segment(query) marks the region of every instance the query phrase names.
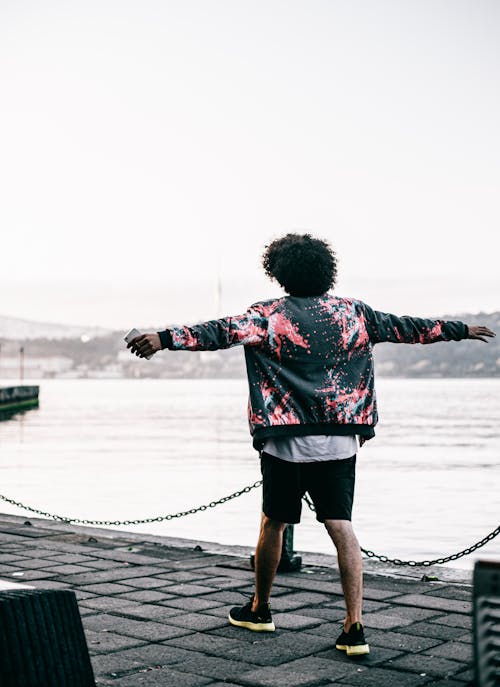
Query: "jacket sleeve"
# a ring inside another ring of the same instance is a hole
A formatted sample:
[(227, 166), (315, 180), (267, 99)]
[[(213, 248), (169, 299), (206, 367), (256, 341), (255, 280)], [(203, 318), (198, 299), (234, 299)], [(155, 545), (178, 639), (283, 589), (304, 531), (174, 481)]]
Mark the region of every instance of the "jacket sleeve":
[(372, 343), (384, 342), (429, 344), (441, 341), (457, 341), (468, 338), (468, 327), (465, 323), (458, 321), (433, 320), (407, 316), (399, 316), (374, 310), (365, 303), (360, 303), (369, 338)]
[(245, 313), (241, 315), (229, 316), (189, 326), (172, 326), (159, 333), (162, 347), (172, 350), (188, 350), (195, 351), (223, 349), (238, 345), (258, 346), (267, 339), (267, 318), (257, 305), (249, 307)]

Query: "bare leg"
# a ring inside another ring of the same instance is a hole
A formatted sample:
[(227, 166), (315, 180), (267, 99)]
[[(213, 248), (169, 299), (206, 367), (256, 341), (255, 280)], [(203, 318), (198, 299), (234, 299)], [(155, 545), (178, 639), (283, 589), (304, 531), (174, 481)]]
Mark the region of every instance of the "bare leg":
[(325, 520), (325, 526), (337, 550), (339, 569), (346, 607), (346, 617), (344, 623), (344, 628), (347, 632), (354, 622), (362, 622), (362, 598), (363, 586), (361, 553), (359, 543), (354, 533), (351, 522), (347, 520)]
[(252, 610), (256, 611), (259, 606), (269, 602), (272, 585), (281, 556), (283, 532), (287, 524), (272, 519), (262, 514), (261, 528), (255, 555), (255, 578), (256, 590)]

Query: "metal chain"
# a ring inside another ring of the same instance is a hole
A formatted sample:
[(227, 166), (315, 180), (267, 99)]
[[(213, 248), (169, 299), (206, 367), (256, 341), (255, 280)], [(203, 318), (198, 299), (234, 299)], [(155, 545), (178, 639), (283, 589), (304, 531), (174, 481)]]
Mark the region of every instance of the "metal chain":
[[(375, 558), (384, 563), (389, 563), (398, 566), (403, 566), (418, 567), (422, 566), (427, 567), (436, 564), (443, 564), (460, 558), (467, 555), (480, 548), (500, 534), (500, 524), (495, 530), (491, 532), (482, 539), (473, 545), (461, 551), (451, 555), (432, 560), (416, 561), (412, 560), (404, 561), (398, 558), (392, 559), (386, 556), (377, 554), (372, 551), (360, 547), (362, 552), (369, 558)], [(311, 510), (315, 511), (314, 505), (305, 494), (304, 499)]]
[[(0, 494), (0, 499), (25, 510), (67, 523), (77, 523), (91, 525), (131, 525), (167, 521), (204, 511), (234, 499), (262, 485), (262, 479), (229, 495), (201, 506), (173, 514), (151, 518), (119, 521), (78, 519), (52, 514), (23, 504)], [(416, 561), (412, 560), (404, 561), (398, 558), (392, 559), (384, 555), (380, 555), (361, 547), (361, 551), (369, 558), (375, 558), (384, 563), (388, 563), (398, 566), (408, 566), (413, 567), (422, 566), (426, 567), (436, 564), (443, 564), (460, 558), (467, 555), (480, 548), (500, 534), (500, 526), (473, 545), (457, 553), (432, 560)], [(311, 510), (315, 511), (314, 505), (305, 494), (304, 499)]]
[(220, 499), (213, 501), (206, 505), (202, 505), (198, 507), (172, 514), (150, 518), (131, 520), (118, 521), (81, 519), (51, 514), (35, 508), (20, 503), (0, 494), (0, 499), (18, 507), (50, 518), (68, 523), (77, 523), (91, 525), (130, 525), (167, 521), (204, 511), (208, 509), (227, 502), (253, 490), (262, 485), (262, 480), (260, 480)]

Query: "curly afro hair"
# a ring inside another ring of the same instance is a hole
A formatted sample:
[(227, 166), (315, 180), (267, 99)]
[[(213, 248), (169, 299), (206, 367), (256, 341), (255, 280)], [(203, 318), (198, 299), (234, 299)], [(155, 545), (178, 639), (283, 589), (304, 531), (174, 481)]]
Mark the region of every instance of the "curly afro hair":
[(283, 237), (275, 240), (267, 246), (262, 258), (262, 264), (266, 273), (272, 280), (276, 280), (290, 296), (306, 297), (322, 295), (335, 284), (337, 273), (337, 262), (335, 253), (325, 240), (314, 238), (309, 234), (288, 233)]

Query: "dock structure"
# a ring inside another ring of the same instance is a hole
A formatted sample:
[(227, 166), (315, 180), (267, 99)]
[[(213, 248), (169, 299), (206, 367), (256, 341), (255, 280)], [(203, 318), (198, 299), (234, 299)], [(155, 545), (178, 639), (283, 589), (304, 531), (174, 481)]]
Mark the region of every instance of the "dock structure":
[[(471, 575), (457, 583), (449, 573), (447, 581), (422, 581), (422, 572), (408, 570), (414, 577), (384, 574), (371, 568), (364, 578), (364, 625), (372, 653), (359, 659), (348, 658), (334, 647), (344, 616), (342, 591), (337, 567), (307, 563), (313, 556), (305, 553), (301, 571), (278, 574), (273, 590), (273, 619), (278, 629), (273, 633), (257, 633), (231, 626), (226, 618), (230, 607), (246, 602), (253, 589), (253, 578), (247, 550), (116, 530), (84, 527), (42, 519), (0, 514), (0, 589), (19, 584), (40, 589), (72, 589), (76, 593), (97, 686), (132, 687), (238, 687), (354, 687), (360, 685), (380, 687), (464, 687), (473, 685), (472, 619)], [(441, 577), (439, 568), (431, 570)]]
[(39, 386), (33, 385), (19, 385), (21, 386), (0, 387), (0, 416), (3, 414), (11, 414), (31, 408), (37, 407), (39, 403)]

